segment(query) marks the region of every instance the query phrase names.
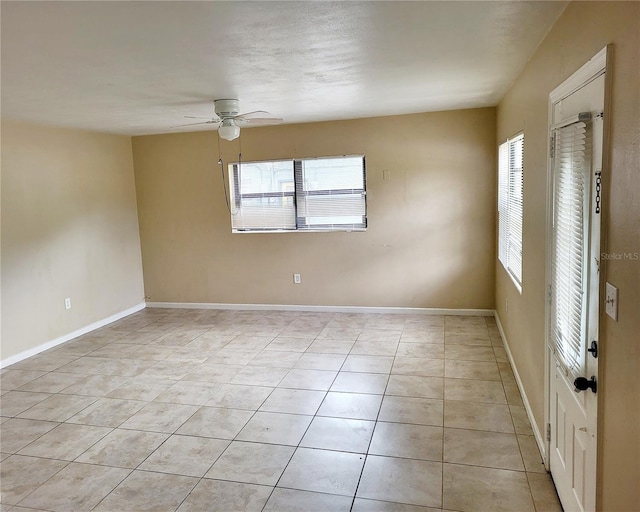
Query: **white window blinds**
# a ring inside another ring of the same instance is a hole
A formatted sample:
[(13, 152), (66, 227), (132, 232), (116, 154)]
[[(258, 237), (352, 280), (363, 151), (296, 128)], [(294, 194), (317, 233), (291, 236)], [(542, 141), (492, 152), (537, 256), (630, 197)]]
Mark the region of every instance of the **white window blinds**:
[(519, 135), (508, 140), (499, 146), (498, 200), (498, 253), (499, 259), (520, 290), (522, 286), (522, 230), (523, 208), (523, 168), (524, 134)]
[(297, 216), (298, 230), (356, 230), (366, 228), (365, 177), (364, 157), (359, 156), (351, 157), (308, 159), (295, 161)]
[(589, 206), (589, 170), (590, 140), (588, 127), (583, 121), (555, 130), (555, 150), (553, 172), (553, 202), (551, 272), (551, 305), (550, 340), (560, 361), (568, 371), (577, 374), (582, 372), (584, 363), (584, 340), (586, 325), (586, 270), (584, 261), (587, 224), (586, 220)]
[(231, 197), (232, 232), (299, 231), (342, 231), (365, 230), (367, 225), (366, 214), (366, 181), (364, 156), (344, 156), (338, 157), (278, 161), (234, 163), (229, 165), (229, 176)]
[(296, 224), (294, 198), (295, 192), (294, 185), (293, 162), (289, 161), (251, 162), (230, 165), (231, 215), (233, 231), (259, 231), (296, 230)]

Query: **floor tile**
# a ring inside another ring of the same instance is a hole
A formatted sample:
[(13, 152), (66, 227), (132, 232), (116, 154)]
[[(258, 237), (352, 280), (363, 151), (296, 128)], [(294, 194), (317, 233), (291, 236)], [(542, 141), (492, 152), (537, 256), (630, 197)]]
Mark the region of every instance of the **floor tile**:
[(466, 402), (450, 400), (445, 400), (444, 405), (444, 426), (448, 427), (509, 433), (514, 433), (514, 429), (508, 405)]
[(320, 417), (315, 417), (311, 423), (300, 444), (303, 447), (359, 453), (366, 453), (373, 433), (374, 425), (374, 421), (356, 420), (340, 418)]
[(214, 396), (218, 388), (217, 383), (183, 381), (179, 381), (167, 390), (160, 394), (154, 401), (188, 405), (203, 405)]
[(89, 375), (65, 388), (60, 392), (69, 395), (78, 395), (98, 397), (105, 396), (114, 390), (130, 382), (132, 378), (114, 375)]
[(443, 426), (444, 408), (444, 404), (442, 400), (411, 397), (395, 396), (385, 396), (382, 403), (379, 417), (379, 421), (439, 426)]
[(201, 364), (192, 370), (181, 379), (183, 381), (188, 381), (206, 383), (227, 383), (241, 371), (245, 367), (241, 365), (231, 365), (213, 364), (209, 363), (207, 364)]
[(447, 359), (445, 362), (445, 377), (449, 378), (472, 379), (478, 380), (497, 381), (501, 380), (498, 368), (497, 363), (493, 362), (477, 361), (470, 361)]
[(200, 408), (197, 406), (156, 402), (151, 402), (119, 426), (123, 429), (139, 430), (166, 433), (173, 433), (196, 412)]
[(527, 473), (527, 476), (535, 507), (537, 512), (562, 512), (562, 508), (555, 488), (552, 480), (549, 474), (545, 473)]
[(302, 353), (306, 351), (313, 341), (313, 338), (301, 338), (279, 337), (270, 342), (265, 348), (266, 351), (284, 351), (289, 352)]
[(354, 344), (354, 341), (326, 340), (317, 339), (307, 348), (307, 353), (318, 353), (342, 355), (349, 354)]
[(529, 435), (533, 435), (533, 431), (526, 412), (524, 406), (510, 405), (509, 407), (514, 425), (515, 430), (517, 434)]
[(98, 512), (112, 512), (120, 510), (134, 510), (138, 512), (173, 512), (181, 503), (198, 482), (197, 478), (142, 471), (134, 471), (105, 498), (93, 511)]
[(389, 423), (377, 421), (375, 429), (369, 450), (369, 454), (416, 459), (438, 461), (442, 461), (443, 445), (443, 431), (442, 427), (396, 423)]
[(20, 450), (19, 454), (24, 455), (57, 459), (70, 461), (75, 459), (97, 442), (111, 432), (111, 428), (91, 426), (66, 424), (60, 424), (24, 448)]
[(356, 497), (430, 507), (440, 507), (442, 502), (442, 463), (428, 461), (376, 456), (371, 455), (367, 457)]
[(251, 512), (261, 512), (272, 491), (272, 487), (241, 483), (205, 479), (200, 481), (177, 510), (177, 512), (226, 512), (236, 511)]
[(249, 366), (240, 371), (229, 383), (240, 384), (275, 387), (280, 383), (287, 374), (289, 370), (282, 368), (274, 368), (254, 366)]
[(349, 512), (351, 507), (352, 499), (351, 497), (290, 489), (276, 488), (271, 496), (264, 509), (265, 512)]
[(68, 423), (110, 427), (117, 427), (145, 406), (147, 403), (142, 401), (113, 399), (109, 398), (101, 398), (74, 416), (67, 420)]
[(327, 392), (321, 391), (305, 390), (281, 388), (277, 388), (272, 392), (259, 409), (261, 411), (287, 413), (297, 414), (314, 415), (320, 406)]
[(277, 483), (285, 468), (289, 462), (295, 450), (295, 447), (249, 442), (233, 441), (213, 465), (206, 475), (207, 478), (273, 486)]
[(257, 410), (271, 393), (274, 388), (270, 387), (241, 385), (233, 384), (227, 384), (220, 387), (217, 393), (204, 405), (215, 407), (225, 407), (238, 409)]
[(508, 404), (513, 405), (523, 406), (523, 401), (516, 383), (508, 381), (504, 381), (502, 382)]
[(328, 354), (307, 352), (302, 354), (294, 366), (297, 369), (304, 369), (323, 370), (336, 371), (340, 370), (346, 358), (346, 355), (336, 354)]
[(456, 345), (475, 346), (485, 346), (490, 347), (492, 346), (490, 338), (488, 334), (478, 333), (474, 334), (466, 333), (445, 333), (444, 340), (446, 346)]
[(110, 398), (128, 399), (132, 400), (151, 401), (158, 397), (162, 393), (171, 387), (175, 382), (171, 380), (160, 378), (152, 378), (136, 377), (127, 382), (126, 384), (109, 392), (106, 396)]
[(359, 328), (339, 327), (327, 327), (321, 331), (317, 338), (319, 340), (330, 340), (351, 341), (355, 341), (363, 330)]
[(13, 455), (2, 461), (0, 465), (1, 499), (3, 504), (16, 504), (67, 465), (69, 463), (64, 461), (16, 455)]
[(372, 394), (384, 394), (388, 378), (388, 374), (376, 373), (361, 373), (340, 371), (330, 389), (335, 392), (346, 392)]
[(0, 389), (4, 392), (17, 389), (25, 384), (45, 375), (45, 371), (19, 370), (7, 369), (0, 374)]
[(394, 375), (392, 374), (389, 379), (386, 392), (387, 395), (406, 396), (410, 396), (422, 398), (428, 398), (443, 399), (443, 379), (435, 377), (428, 377), (401, 375)]
[(14, 417), (36, 405), (42, 402), (53, 395), (46, 393), (40, 393), (12, 390), (0, 396), (0, 412), (3, 416), (10, 417)]
[(444, 331), (438, 330), (409, 329), (405, 329), (402, 334), (400, 340), (401, 343), (429, 343), (444, 344)]
[(318, 416), (325, 416), (341, 418), (371, 420), (376, 420), (382, 400), (382, 395), (359, 394), (353, 393), (329, 392), (325, 398), (320, 408), (317, 413)]
[(349, 496), (354, 496), (365, 457), (360, 454), (305, 448), (297, 448), (290, 462), (278, 483), (278, 487), (288, 488)]
[(197, 477), (203, 477), (229, 444), (228, 440), (213, 439), (202, 437), (172, 435), (160, 446), (140, 465), (137, 469)]
[(126, 468), (135, 468), (143, 461), (159, 446), (168, 438), (167, 434), (116, 429), (106, 436), (77, 458), (75, 462), (81, 462)]
[(546, 473), (546, 472), (538, 446), (535, 440), (534, 436), (524, 435), (518, 435), (517, 437), (525, 467), (527, 472)]
[(201, 408), (196, 412), (178, 429), (176, 433), (186, 435), (192, 435), (224, 439), (232, 439), (238, 434), (253, 415), (252, 411), (224, 408), (206, 407)]
[(398, 342), (385, 342), (377, 341), (359, 340), (354, 343), (350, 353), (356, 355), (383, 356), (395, 356), (398, 346)]
[(495, 361), (495, 355), (492, 347), (488, 346), (481, 346), (454, 344), (449, 344), (445, 346), (445, 359), (453, 359), (473, 361), (487, 361), (491, 362)]
[(399, 342), (402, 333), (402, 329), (384, 329), (366, 328), (358, 335), (357, 341), (369, 341), (392, 342)]
[(510, 434), (472, 430), (446, 428), (444, 440), (444, 461), (452, 463), (512, 470), (524, 471), (524, 466), (515, 434)]
[(75, 463), (71, 463), (56, 474), (26, 498), (20, 502), (21, 506), (39, 509), (44, 509), (59, 512), (74, 512), (82, 510), (90, 510), (95, 506), (121, 482), (128, 476), (131, 470), (110, 467)]
[(468, 512), (485, 512), (489, 509), (493, 512), (534, 512), (534, 506), (527, 479), (526, 474), (522, 472), (452, 464), (444, 464), (443, 475), (443, 508)]
[(267, 348), (254, 357), (248, 364), (250, 366), (256, 366), (280, 368), (285, 368), (290, 369), (294, 367), (296, 363), (301, 357), (301, 353), (297, 352), (290, 352), (271, 350)]
[(441, 512), (441, 509), (437, 508), (424, 507), (399, 503), (380, 501), (358, 498), (356, 498), (353, 505), (352, 512)]
[(289, 371), (285, 378), (280, 382), (279, 387), (327, 391), (331, 386), (338, 372), (333, 371), (319, 370), (294, 369)]
[(480, 402), (489, 403), (506, 404), (507, 402), (502, 382), (498, 381), (488, 381), (467, 379), (447, 378), (444, 381), (444, 396), (446, 400), (459, 400), (469, 402)]
[(313, 417), (309, 416), (264, 412), (259, 411), (250, 419), (246, 425), (237, 436), (237, 440), (297, 446), (302, 438)]
[(58, 423), (45, 421), (11, 418), (4, 422), (0, 427), (0, 452), (7, 453), (15, 453), (59, 425)]
[(351, 355), (349, 355), (346, 359), (341, 369), (342, 372), (354, 372), (377, 373), (382, 373), (386, 374), (390, 373), (394, 358), (390, 356)]
[(411, 375), (437, 377), (444, 377), (444, 360), (440, 359), (416, 357), (406, 357), (396, 356), (391, 373), (394, 374)]
[(432, 343), (415, 342), (405, 343), (401, 342), (398, 346), (396, 357), (410, 357), (438, 359), (444, 359), (444, 345)]
[(57, 372), (52, 372), (46, 374), (23, 385), (17, 389), (21, 391), (27, 391), (49, 393), (57, 393), (69, 386), (76, 383), (85, 378), (85, 376), (80, 374)]

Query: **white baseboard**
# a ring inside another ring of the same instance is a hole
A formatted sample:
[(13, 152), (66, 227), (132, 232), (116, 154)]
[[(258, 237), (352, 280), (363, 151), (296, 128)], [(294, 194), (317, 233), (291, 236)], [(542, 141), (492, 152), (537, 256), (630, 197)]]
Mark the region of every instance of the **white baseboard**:
[(543, 459), (546, 460), (546, 447), (544, 437), (540, 431), (532, 413), (531, 407), (529, 402), (510, 349), (508, 341), (504, 331), (499, 317), (497, 311), (496, 311), (494, 316), (511, 366), (514, 374), (517, 385), (521, 395), (526, 412), (534, 434), (535, 439)]
[(73, 339), (109, 324), (141, 310), (145, 308), (145, 303), (143, 302), (103, 319), (86, 326), (60, 337), (14, 355), (0, 361), (0, 369), (11, 365)]
[(161, 302), (147, 302), (146, 306), (150, 308), (202, 309), (233, 310), (268, 311), (318, 312), (337, 313), (395, 314), (445, 315), (486, 316), (494, 316), (494, 310), (486, 309), (452, 309), (430, 308), (386, 307), (342, 306), (307, 305), (254, 304), (201, 303)]

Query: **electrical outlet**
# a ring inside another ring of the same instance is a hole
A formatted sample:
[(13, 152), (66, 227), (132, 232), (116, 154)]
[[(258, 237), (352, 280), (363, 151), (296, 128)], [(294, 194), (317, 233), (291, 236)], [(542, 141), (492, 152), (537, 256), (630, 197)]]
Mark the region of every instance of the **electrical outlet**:
[(618, 305), (618, 289), (614, 286), (608, 282), (606, 282), (606, 296), (605, 300), (606, 308), (606, 314), (612, 318), (613, 320), (617, 321)]
[(71, 299), (69, 298), (65, 298), (65, 309), (67, 310), (71, 309)]
[(294, 274), (293, 276), (293, 280), (295, 284), (300, 284), (301, 282), (301, 275), (299, 274)]
[(508, 300), (506, 297), (505, 300), (505, 312), (508, 312), (509, 304), (508, 305)]

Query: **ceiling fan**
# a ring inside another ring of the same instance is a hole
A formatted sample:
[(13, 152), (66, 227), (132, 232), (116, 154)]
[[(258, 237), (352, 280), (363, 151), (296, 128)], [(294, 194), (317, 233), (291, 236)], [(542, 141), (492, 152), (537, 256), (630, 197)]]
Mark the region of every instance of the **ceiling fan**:
[(183, 116), (189, 119), (208, 119), (205, 121), (176, 126), (173, 128), (178, 128), (206, 124), (212, 124), (219, 125), (218, 132), (219, 136), (226, 140), (231, 141), (239, 137), (241, 127), (248, 126), (276, 124), (281, 123), (284, 119), (272, 117), (270, 113), (265, 111), (256, 111), (240, 114), (239, 111), (239, 100), (235, 99), (219, 99), (214, 101), (214, 108), (215, 116), (211, 118), (192, 116)]

